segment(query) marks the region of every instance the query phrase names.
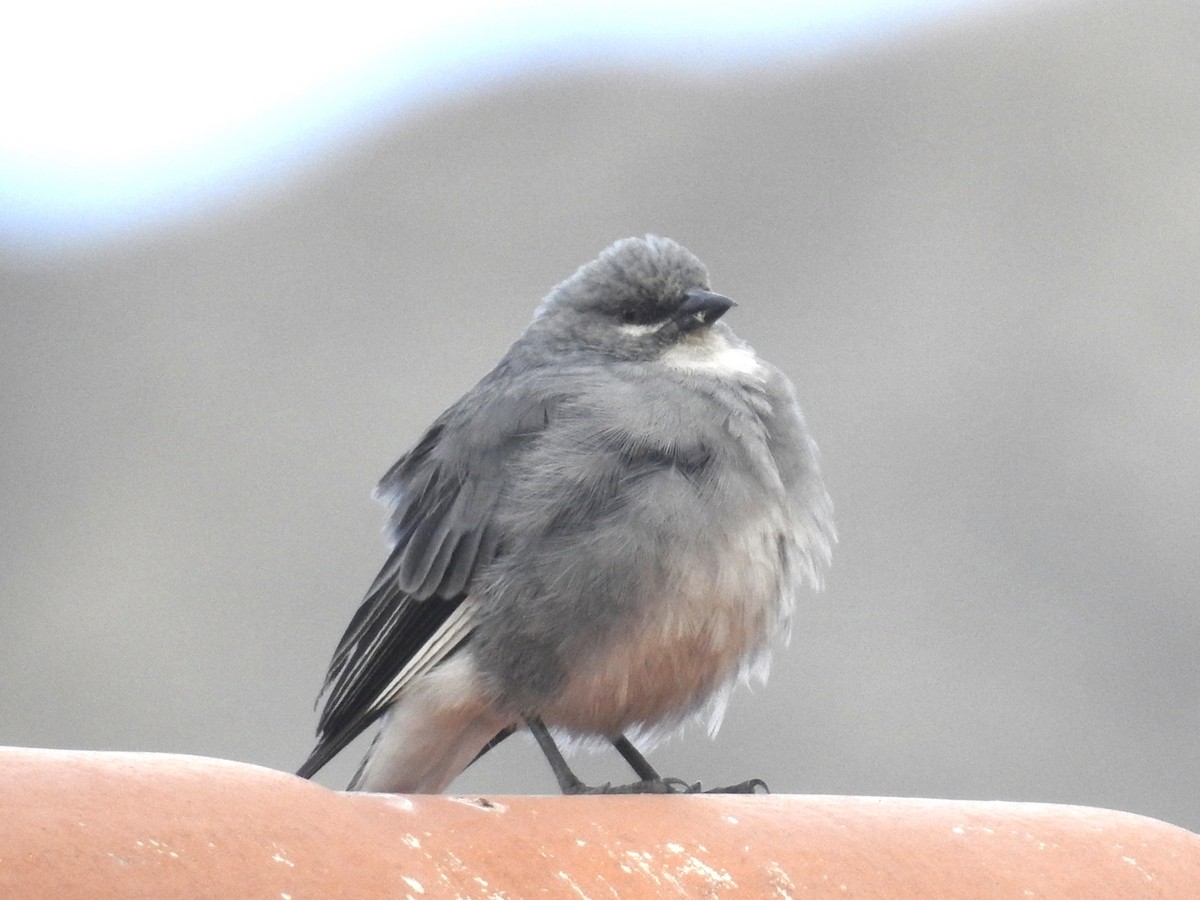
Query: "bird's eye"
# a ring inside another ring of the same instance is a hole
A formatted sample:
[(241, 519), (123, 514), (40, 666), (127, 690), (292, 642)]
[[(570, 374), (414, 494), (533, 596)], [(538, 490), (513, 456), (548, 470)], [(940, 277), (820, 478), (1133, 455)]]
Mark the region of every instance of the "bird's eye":
[(638, 323), (640, 316), (636, 308), (632, 307), (627, 307), (622, 310), (621, 315), (622, 321), (627, 324), (634, 324)]

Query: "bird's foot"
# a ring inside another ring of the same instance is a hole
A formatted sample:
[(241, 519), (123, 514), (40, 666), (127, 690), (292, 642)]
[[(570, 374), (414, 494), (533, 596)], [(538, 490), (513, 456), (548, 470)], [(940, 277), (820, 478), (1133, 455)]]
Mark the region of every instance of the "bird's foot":
[(613, 785), (609, 782), (599, 786), (590, 786), (580, 782), (568, 789), (566, 793), (573, 795), (632, 794), (688, 794), (701, 792), (701, 786), (699, 782), (689, 784), (680, 778), (665, 778), (649, 779), (623, 785)]
[(690, 783), (680, 778), (664, 777), (638, 781), (630, 784), (618, 785), (607, 783), (595, 787), (579, 782), (571, 787), (566, 793), (573, 795), (632, 794), (770, 794), (769, 788), (762, 779), (751, 779), (734, 785), (704, 790), (700, 782)]

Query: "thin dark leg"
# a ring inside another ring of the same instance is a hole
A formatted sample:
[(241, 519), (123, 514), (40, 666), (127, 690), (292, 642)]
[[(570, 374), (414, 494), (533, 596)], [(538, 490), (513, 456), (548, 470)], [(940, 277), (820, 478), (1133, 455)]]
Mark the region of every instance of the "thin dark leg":
[[(629, 740), (622, 735), (610, 741), (641, 780), (632, 784), (615, 786), (610, 784), (594, 787), (585, 784), (573, 773), (542, 720), (531, 716), (525, 722), (544, 753), (563, 794), (674, 793), (696, 793), (701, 791), (700, 783), (689, 784), (681, 779), (662, 777)], [(768, 793), (765, 783), (758, 779), (753, 779), (737, 785), (709, 790), (704, 793)]]
[(616, 785), (606, 784), (596, 787), (586, 785), (572, 772), (543, 722), (539, 718), (531, 717), (525, 721), (546, 757), (564, 794), (687, 793), (693, 793), (699, 790), (699, 784), (689, 785), (679, 779), (661, 778), (636, 749), (623, 737), (613, 743), (643, 780), (627, 785)]
[[(662, 778), (649, 762), (625, 736), (622, 735), (612, 741), (613, 745), (640, 778), (647, 781), (681, 782), (677, 779)], [(769, 789), (761, 779), (752, 779), (737, 785), (721, 788), (710, 789), (704, 793), (769, 793)], [(691, 793), (700, 792), (700, 786), (698, 782), (693, 786), (689, 786), (685, 792)]]
[(583, 792), (587, 790), (587, 786), (572, 772), (545, 725), (539, 718), (532, 717), (527, 720), (527, 725), (543, 752), (564, 794), (574, 794)]
[(611, 741), (614, 747), (631, 767), (641, 780), (661, 780), (660, 775), (637, 749), (623, 734)]

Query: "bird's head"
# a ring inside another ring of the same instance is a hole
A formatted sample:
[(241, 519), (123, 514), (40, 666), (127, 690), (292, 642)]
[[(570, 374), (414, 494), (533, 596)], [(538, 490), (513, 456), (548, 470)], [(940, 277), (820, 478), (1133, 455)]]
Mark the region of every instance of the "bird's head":
[(601, 352), (627, 359), (653, 359), (686, 342), (703, 340), (714, 324), (735, 304), (731, 299), (710, 291), (706, 268), (691, 252), (670, 239), (654, 236), (619, 240), (555, 288), (539, 308), (535, 325), (567, 348)]

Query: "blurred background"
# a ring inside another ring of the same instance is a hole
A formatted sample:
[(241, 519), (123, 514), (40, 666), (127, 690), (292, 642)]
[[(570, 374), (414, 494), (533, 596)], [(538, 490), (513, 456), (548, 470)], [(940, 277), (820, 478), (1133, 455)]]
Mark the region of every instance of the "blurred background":
[[(315, 696), (334, 645), (386, 553), (372, 485), (435, 416), (493, 366), (549, 288), (618, 237), (653, 232), (677, 238), (707, 262), (715, 287), (740, 302), (728, 322), (794, 380), (823, 454), (841, 535), (826, 593), (805, 600), (767, 688), (739, 691), (715, 741), (695, 727), (651, 755), (662, 772), (716, 784), (762, 776), (775, 791), (1047, 801), (1121, 808), (1200, 830), (1200, 303), (1200, 7), (1185, 0), (687, 4), (649, 1), (558, 7), (542, 3), (446, 3), (418, 18), (352, 3), (311, 21), (268, 3), (197, 7), (49, 4), (24, 10), (4, 35), (0, 207), (0, 743), (48, 747), (175, 751), (294, 769), (311, 749)], [(554, 782), (532, 741), (510, 740), (455, 783), (460, 792), (554, 792)], [(578, 760), (589, 779), (626, 778), (612, 753)], [(360, 742), (318, 779), (339, 788), (358, 763)]]

